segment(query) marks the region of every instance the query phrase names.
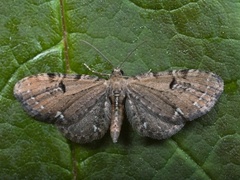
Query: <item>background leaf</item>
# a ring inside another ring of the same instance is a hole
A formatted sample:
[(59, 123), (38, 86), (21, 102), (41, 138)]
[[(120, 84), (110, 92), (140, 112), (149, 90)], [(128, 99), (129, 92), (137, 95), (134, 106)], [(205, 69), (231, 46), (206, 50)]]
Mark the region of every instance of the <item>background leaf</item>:
[[(44, 0), (11, 0), (0, 2), (0, 105), (0, 178), (5, 179), (128, 179), (240, 179), (240, 110), (239, 82), (240, 74), (240, 40), (240, 4), (238, 0), (211, 0), (207, 1), (185, 0), (172, 1), (158, 0), (134, 0), (130, 1), (106, 0), (101, 1), (81, 0), (50, 1)], [(167, 140), (157, 141), (141, 137), (134, 132), (126, 120), (124, 124), (118, 144), (113, 144), (108, 133), (103, 139), (90, 144), (84, 145), (75, 144), (65, 139), (54, 126), (35, 121), (26, 114), (13, 96), (13, 87), (16, 82), (25, 76), (45, 72), (69, 72), (92, 74), (83, 65), (84, 61), (96, 71), (110, 73), (112, 68), (99, 54), (90, 47), (79, 40), (86, 40), (99, 49), (107, 56), (115, 67), (125, 60), (129, 52), (145, 41), (122, 66), (126, 75), (136, 75), (151, 70), (155, 72), (172, 69), (192, 68), (212, 71), (221, 76), (225, 83), (225, 90), (218, 103), (208, 114), (197, 120), (187, 124), (179, 133)]]

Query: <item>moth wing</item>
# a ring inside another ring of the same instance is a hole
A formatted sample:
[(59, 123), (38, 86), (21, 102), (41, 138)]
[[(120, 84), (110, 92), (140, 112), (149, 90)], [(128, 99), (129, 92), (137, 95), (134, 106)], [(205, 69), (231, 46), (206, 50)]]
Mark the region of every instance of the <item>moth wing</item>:
[(129, 79), (129, 82), (127, 88), (127, 96), (125, 104), (127, 116), (132, 126), (140, 135), (150, 137), (156, 139), (164, 139), (169, 137), (176, 133), (184, 126), (185, 122), (193, 120), (207, 113), (213, 107), (223, 90), (223, 82), (221, 78), (213, 73), (196, 70), (174, 70), (174, 71), (155, 73), (157, 74), (149, 73)]
[(66, 137), (71, 140), (78, 143), (86, 143), (102, 137), (108, 130), (110, 123), (110, 103), (107, 97), (107, 88), (105, 84), (105, 80), (99, 79), (95, 77), (91, 77), (86, 75), (69, 75), (59, 74), (41, 74), (24, 78), (17, 83), (14, 88), (14, 95), (21, 103), (26, 111), (37, 120), (49, 123), (55, 124)]

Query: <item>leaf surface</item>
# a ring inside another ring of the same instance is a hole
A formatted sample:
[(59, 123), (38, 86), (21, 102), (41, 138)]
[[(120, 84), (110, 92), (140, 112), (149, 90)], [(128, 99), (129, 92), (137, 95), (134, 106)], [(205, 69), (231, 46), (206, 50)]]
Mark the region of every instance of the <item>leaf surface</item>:
[[(240, 95), (240, 70), (240, 40), (240, 3), (236, 0), (228, 1), (220, 0), (202, 1), (190, 0), (168, 1), (162, 0), (148, 1), (144, 0), (120, 1), (115, 0), (95, 1), (86, 0), (78, 1), (74, 0), (58, 1), (11, 0), (0, 2), (0, 107), (0, 177), (6, 179), (114, 179), (240, 179)], [(127, 76), (136, 75), (151, 70), (155, 72), (172, 69), (200, 69), (213, 72), (221, 76), (225, 83), (225, 90), (216, 106), (206, 115), (186, 125), (181, 131), (169, 139), (161, 141), (153, 140), (141, 137), (133, 131), (126, 119), (117, 145), (112, 143), (109, 133), (101, 140), (91, 144), (83, 145), (75, 144), (65, 139), (54, 126), (35, 121), (26, 114), (13, 95), (14, 84), (23, 77), (33, 74), (49, 72), (92, 74), (82, 63), (85, 63), (98, 72), (111, 73), (112, 67), (96, 50), (79, 40), (86, 40), (99, 49), (109, 60), (115, 68), (124, 61), (122, 68)], [(128, 59), (125, 58), (137, 47)]]

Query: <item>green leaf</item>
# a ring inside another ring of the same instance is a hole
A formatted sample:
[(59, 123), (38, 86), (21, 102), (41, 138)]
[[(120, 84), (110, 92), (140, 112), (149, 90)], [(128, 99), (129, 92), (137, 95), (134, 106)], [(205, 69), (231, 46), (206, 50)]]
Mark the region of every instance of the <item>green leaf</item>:
[[(163, 0), (135, 0), (129, 1), (107, 0), (100, 1), (80, 0), (57, 1), (35, 0), (11, 0), (0, 2), (0, 122), (0, 178), (5, 179), (129, 179), (240, 179), (240, 95), (240, 70), (240, 40), (240, 5), (238, 0), (225, 1), (221, 0), (200, 1), (192, 0), (169, 1)], [(26, 114), (13, 95), (13, 88), (15, 83), (22, 78), (29, 75), (45, 72), (69, 72), (93, 74), (82, 65), (85, 63), (98, 72), (110, 73), (113, 67), (95, 50), (79, 40), (86, 40), (96, 47), (110, 60), (114, 67), (125, 61), (122, 68), (127, 76), (136, 75), (151, 70), (155, 72), (172, 69), (190, 68), (206, 70), (214, 72), (222, 77), (225, 83), (225, 90), (216, 106), (205, 116), (187, 124), (182, 130), (171, 138), (161, 141), (153, 140), (141, 137), (133, 131), (128, 122), (124, 121), (118, 144), (112, 143), (109, 133), (102, 139), (93, 143), (85, 145), (75, 144), (65, 139), (54, 126), (36, 121)], [(127, 55), (142, 43), (127, 60)]]

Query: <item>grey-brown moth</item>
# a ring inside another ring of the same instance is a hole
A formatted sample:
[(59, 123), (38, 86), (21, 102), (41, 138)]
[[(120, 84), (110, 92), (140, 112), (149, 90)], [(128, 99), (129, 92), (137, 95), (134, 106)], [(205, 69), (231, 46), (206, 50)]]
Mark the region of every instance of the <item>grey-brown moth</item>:
[(207, 113), (214, 105), (223, 91), (224, 84), (222, 79), (214, 73), (197, 70), (177, 70), (154, 73), (150, 72), (140, 75), (132, 77), (123, 76), (123, 72), (117, 67), (108, 80), (86, 75), (69, 75), (57, 73), (52, 73), (40, 74), (27, 77), (19, 81), (14, 88), (14, 95), (20, 101), (24, 108), (30, 115), (38, 120), (56, 125), (66, 138), (78, 143), (87, 143), (103, 137), (110, 127), (110, 133), (114, 144), (118, 140), (123, 120), (124, 113), (135, 131), (140, 135), (156, 139), (164, 139), (170, 137), (179, 131), (187, 121), (191, 121)]

